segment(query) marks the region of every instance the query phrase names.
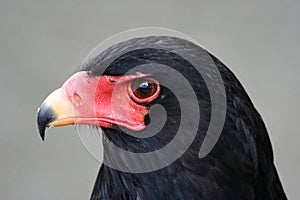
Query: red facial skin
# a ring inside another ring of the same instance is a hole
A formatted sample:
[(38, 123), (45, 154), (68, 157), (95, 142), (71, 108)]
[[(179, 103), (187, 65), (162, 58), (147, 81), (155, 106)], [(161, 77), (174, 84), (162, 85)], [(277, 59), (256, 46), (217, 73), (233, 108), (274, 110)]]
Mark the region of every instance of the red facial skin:
[[(157, 98), (160, 92), (160, 88), (159, 84), (156, 80), (151, 79), (151, 75), (139, 73), (135, 75), (111, 76), (106, 75), (102, 76), (91, 76), (85, 71), (74, 74), (62, 85), (62, 93), (72, 104), (73, 114), (64, 118), (70, 118), (74, 120), (73, 124), (86, 124), (110, 128), (114, 128), (117, 125), (125, 127), (133, 131), (140, 131), (145, 128), (144, 117), (149, 112), (149, 108), (141, 104), (144, 103), (148, 103)], [(139, 78), (148, 79), (155, 82), (157, 87), (155, 93), (151, 96), (144, 99), (140, 99), (134, 96), (131, 86), (131, 82), (136, 79), (141, 79)]]

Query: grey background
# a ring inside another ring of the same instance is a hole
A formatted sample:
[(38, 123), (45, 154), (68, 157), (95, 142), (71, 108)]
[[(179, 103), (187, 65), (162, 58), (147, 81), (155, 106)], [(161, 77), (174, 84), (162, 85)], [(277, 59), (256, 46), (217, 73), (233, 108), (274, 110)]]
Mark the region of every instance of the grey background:
[(59, 1), (17, 1), (1, 0), (0, 5), (0, 92), (1, 101), (0, 108), (1, 113), (0, 128), (0, 199), (89, 199), (100, 164), (86, 152), (72, 126), (48, 130), (46, 143), (41, 142), (36, 128), (36, 110), (47, 95), (62, 84), (78, 67), (89, 51), (100, 42), (112, 35), (131, 28), (150, 26), (157, 26), (175, 29), (192, 37), (223, 61), (236, 75), (237, 75), (263, 117), (269, 131), (275, 154), (275, 162), (287, 195), (292, 199), (299, 199), (300, 195), (298, 184), (300, 162), (299, 151), (299, 134), (298, 119), (300, 95), (299, 91), (300, 55), (299, 35), (300, 1), (258, 1), (245, 2), (232, 0), (226, 1), (127, 1), (111, 2), (67, 0)]

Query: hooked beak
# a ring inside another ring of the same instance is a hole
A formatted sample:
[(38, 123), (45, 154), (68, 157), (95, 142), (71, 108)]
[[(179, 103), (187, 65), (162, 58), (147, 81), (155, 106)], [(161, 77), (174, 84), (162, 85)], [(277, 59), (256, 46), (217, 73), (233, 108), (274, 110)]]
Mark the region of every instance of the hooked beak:
[(71, 125), (75, 123), (74, 117), (75, 117), (72, 106), (72, 104), (65, 94), (63, 93), (61, 87), (53, 92), (47, 97), (38, 110), (37, 118), (38, 128), (41, 137), (43, 141), (45, 137), (45, 129), (48, 128), (52, 127), (59, 126)]

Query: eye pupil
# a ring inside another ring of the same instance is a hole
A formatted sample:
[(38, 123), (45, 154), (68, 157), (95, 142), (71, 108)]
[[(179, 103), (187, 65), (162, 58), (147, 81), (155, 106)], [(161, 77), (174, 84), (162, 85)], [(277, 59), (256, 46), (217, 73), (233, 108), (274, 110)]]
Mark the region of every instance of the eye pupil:
[(144, 94), (147, 94), (151, 88), (151, 86), (148, 81), (141, 83), (139, 87), (140, 92)]

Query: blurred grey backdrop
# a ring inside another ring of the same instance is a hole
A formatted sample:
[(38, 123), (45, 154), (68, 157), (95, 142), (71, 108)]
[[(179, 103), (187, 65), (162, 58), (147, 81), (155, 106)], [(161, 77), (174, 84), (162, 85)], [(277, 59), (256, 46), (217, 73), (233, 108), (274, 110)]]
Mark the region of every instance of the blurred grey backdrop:
[(76, 70), (89, 51), (100, 42), (112, 35), (131, 28), (150, 26), (156, 26), (175, 29), (192, 37), (223, 61), (237, 76), (243, 84), (267, 125), (275, 153), (275, 161), (285, 190), (290, 199), (299, 199), (300, 195), (298, 185), (300, 161), (299, 128), (299, 108), (300, 93), (299, 89), (300, 59), (300, 30), (299, 26), (300, 12), (300, 1), (293, 0), (281, 1), (211, 1), (121, 1), (117, 2), (65, 0), (55, 2), (31, 0), (26, 1), (0, 0), (0, 7), (0, 87), (1, 91), (0, 150), (0, 198), (8, 200), (23, 199), (57, 199), (89, 199), (99, 167), (98, 163), (86, 151), (73, 127), (65, 127), (48, 130), (46, 143), (41, 142), (36, 125), (36, 110), (49, 92), (58, 87)]

